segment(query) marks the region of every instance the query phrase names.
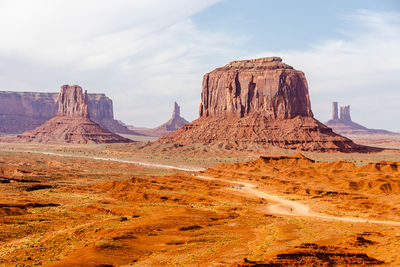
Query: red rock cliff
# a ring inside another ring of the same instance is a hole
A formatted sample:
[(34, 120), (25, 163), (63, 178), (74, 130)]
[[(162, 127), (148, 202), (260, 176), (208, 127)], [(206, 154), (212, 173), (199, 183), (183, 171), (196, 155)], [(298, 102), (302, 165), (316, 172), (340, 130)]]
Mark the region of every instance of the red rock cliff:
[[(21, 133), (36, 128), (55, 116), (56, 116), (58, 109), (57, 101), (59, 93), (20, 92), (0, 91), (0, 132), (15, 134), (16, 133)], [(98, 123), (104, 128), (113, 132), (133, 134), (129, 129), (116, 121), (113, 116), (113, 104), (110, 98), (103, 94), (88, 94), (88, 104), (90, 112), (90, 119)]]
[(95, 144), (104, 143), (126, 143), (132, 141), (110, 132), (91, 120), (89, 117), (89, 113), (88, 96), (86, 90), (83, 94), (82, 87), (75, 85), (71, 86), (67, 85), (62, 85), (57, 101), (58, 105), (58, 111), (56, 117), (52, 118), (42, 125), (34, 129), (17, 136), (14, 141), (19, 142), (52, 143), (63, 143), (86, 144), (91, 143)]
[(82, 87), (75, 85), (70, 86), (68, 85), (62, 85), (58, 98), (58, 109), (57, 116), (61, 116), (82, 117), (89, 118), (88, 98), (87, 91), (83, 92)]
[(234, 61), (205, 75), (204, 74), (201, 98), (199, 117), (228, 114), (235, 114), (241, 117), (248, 115), (255, 112), (260, 112), (270, 119), (289, 119), (298, 116), (313, 117), (310, 102), (307, 83), (303, 72), (295, 70), (290, 66), (283, 63), (280, 57), (270, 57), (250, 60)]
[(270, 57), (250, 60), (234, 61), (205, 75), (203, 81), (200, 108), (200, 118), (184, 126), (170, 134), (158, 140), (155, 144), (171, 144), (175, 147), (184, 147), (196, 144), (209, 146), (226, 147), (243, 151), (255, 149), (259, 151), (268, 151), (271, 145), (291, 149), (297, 149), (313, 151), (340, 151), (345, 152), (366, 151), (366, 148), (355, 144), (349, 139), (332, 132), (332, 130), (313, 118), (307, 83), (304, 73), (294, 69), (290, 66), (283, 63), (279, 57)]

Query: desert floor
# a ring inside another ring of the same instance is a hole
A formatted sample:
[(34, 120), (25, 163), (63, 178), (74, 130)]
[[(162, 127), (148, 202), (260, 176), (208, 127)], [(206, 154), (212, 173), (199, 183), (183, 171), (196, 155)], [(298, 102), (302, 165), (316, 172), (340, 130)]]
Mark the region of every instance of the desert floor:
[(153, 151), (146, 142), (127, 145), (71, 145), (67, 146), (0, 143), (0, 266), (187, 266), (238, 266), (355, 265), (400, 265), (400, 166), (400, 151), (392, 150), (371, 154), (311, 153), (295, 156), (297, 152), (273, 149), (264, 154), (256, 150), (249, 153), (225, 150), (220, 146), (190, 150), (168, 147), (158, 147)]

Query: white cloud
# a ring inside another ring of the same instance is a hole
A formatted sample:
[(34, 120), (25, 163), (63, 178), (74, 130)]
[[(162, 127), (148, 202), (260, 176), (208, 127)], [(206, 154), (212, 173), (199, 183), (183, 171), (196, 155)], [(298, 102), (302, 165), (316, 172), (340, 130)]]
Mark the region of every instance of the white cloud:
[(194, 119), (198, 107), (186, 106), (182, 102), (190, 103), (193, 98), (199, 99), (201, 80), (201, 76), (215, 61), (215, 52), (219, 58), (231, 51), (223, 47), (231, 40), (222, 34), (199, 32), (190, 20), (190, 16), (219, 1), (215, 0), (198, 1), (194, 0), (170, 0), (166, 1), (154, 0), (141, 1), (121, 0), (87, 0), (83, 1), (71, 0), (0, 0), (0, 30), (2, 37), (0, 44), (0, 90), (13, 90), (56, 91), (59, 86), (66, 83), (80, 84), (91, 92), (104, 92), (113, 99), (116, 117), (128, 123), (139, 125), (155, 126), (169, 118), (174, 100), (181, 100), (183, 114), (188, 109), (187, 118)]
[(353, 120), (371, 128), (385, 128), (400, 132), (400, 122), (398, 118), (400, 111), (400, 81), (399, 77), (400, 69), (400, 13), (387, 13), (359, 10), (354, 15), (343, 17), (352, 26), (348, 29), (339, 31), (343, 34), (343, 39), (335, 40), (329, 40), (317, 45), (306, 51), (281, 51), (277, 53), (264, 53), (269, 55), (274, 54), (280, 55), (284, 61), (298, 69), (305, 72), (309, 85), (314, 114), (322, 121), (327, 121), (330, 117), (330, 101), (338, 101), (343, 105), (351, 104)]
[(87, 0), (83, 1), (73, 0), (2, 0), (0, 14), (0, 31), (2, 35), (2, 40), (0, 44), (0, 51), (19, 58), (33, 60), (38, 63), (43, 63), (55, 66), (66, 64), (76, 64), (82, 62), (88, 68), (109, 63), (144, 45), (143, 40), (149, 34), (159, 32), (168, 27), (217, 1), (216, 0), (200, 1), (188, 1), (182, 0), (162, 1), (152, 0), (140, 1), (118, 0), (111, 1)]
[[(245, 45), (250, 41), (247, 34), (231, 36), (218, 32), (204, 32), (191, 22), (190, 16), (219, 1), (215, 0), (200, 1), (196, 0), (148, 0), (144, 1), (122, 0), (34, 0), (0, 0), (0, 90), (57, 91), (60, 85), (67, 83), (81, 85), (90, 92), (104, 92), (113, 99), (116, 118), (138, 126), (156, 126), (169, 118), (174, 100), (182, 105), (181, 111), (186, 118), (191, 120), (196, 118), (200, 98), (202, 75), (233, 60), (249, 55)], [(330, 102), (334, 100), (351, 105), (354, 120), (369, 127), (384, 128), (400, 131), (400, 121), (393, 119), (399, 114), (400, 62), (400, 13), (383, 13), (361, 10), (350, 16), (343, 17), (351, 27), (341, 31), (343, 38), (312, 45), (307, 51), (278, 51), (259, 54), (251, 57), (280, 55), (285, 62), (305, 72), (310, 88), (313, 110), (317, 118), (324, 122), (330, 115)]]

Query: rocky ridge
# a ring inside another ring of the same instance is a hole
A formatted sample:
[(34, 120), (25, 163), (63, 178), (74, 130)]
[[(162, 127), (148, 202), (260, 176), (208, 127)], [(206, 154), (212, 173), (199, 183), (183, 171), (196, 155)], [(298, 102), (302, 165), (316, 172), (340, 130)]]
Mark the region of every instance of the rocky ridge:
[(57, 116), (51, 119), (41, 126), (37, 128), (17, 136), (17, 141), (22, 142), (53, 143), (72, 143), (76, 144), (101, 143), (120, 143), (131, 142), (131, 140), (122, 137), (102, 128), (96, 123), (92, 121), (89, 117), (90, 112), (88, 102), (88, 96), (86, 90), (83, 94), (81, 87), (76, 85), (71, 86), (67, 85), (62, 85), (58, 98), (58, 109)]
[(336, 151), (347, 152), (366, 151), (367, 148), (354, 143), (349, 139), (335, 133), (329, 128), (313, 118), (309, 96), (307, 81), (303, 73), (284, 63), (277, 57), (235, 61), (204, 75), (199, 114), (200, 118), (186, 125), (174, 132), (158, 140), (158, 144), (190, 145), (195, 143), (208, 144), (219, 142), (223, 142), (238, 146), (242, 143), (256, 143), (261, 146), (278, 146), (282, 148), (297, 149), (312, 151)]

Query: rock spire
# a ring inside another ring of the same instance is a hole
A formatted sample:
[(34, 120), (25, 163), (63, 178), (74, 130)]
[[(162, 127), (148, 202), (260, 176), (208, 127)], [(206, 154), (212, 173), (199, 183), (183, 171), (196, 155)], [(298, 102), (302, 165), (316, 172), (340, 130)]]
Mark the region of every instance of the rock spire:
[(58, 111), (56, 116), (37, 128), (22, 134), (17, 137), (17, 141), (26, 142), (49, 143), (72, 143), (77, 144), (100, 143), (119, 143), (132, 142), (131, 140), (127, 139), (102, 128), (96, 123), (89, 119), (89, 115), (88, 96), (86, 90), (83, 94), (81, 87), (76, 85), (71, 86), (67, 85), (62, 85), (58, 98)]
[(66, 85), (62, 85), (58, 98), (58, 109), (57, 116), (63, 116), (80, 117), (89, 118), (88, 97), (86, 89), (83, 94), (83, 91), (81, 87), (77, 85), (71, 85), (73, 86)]

